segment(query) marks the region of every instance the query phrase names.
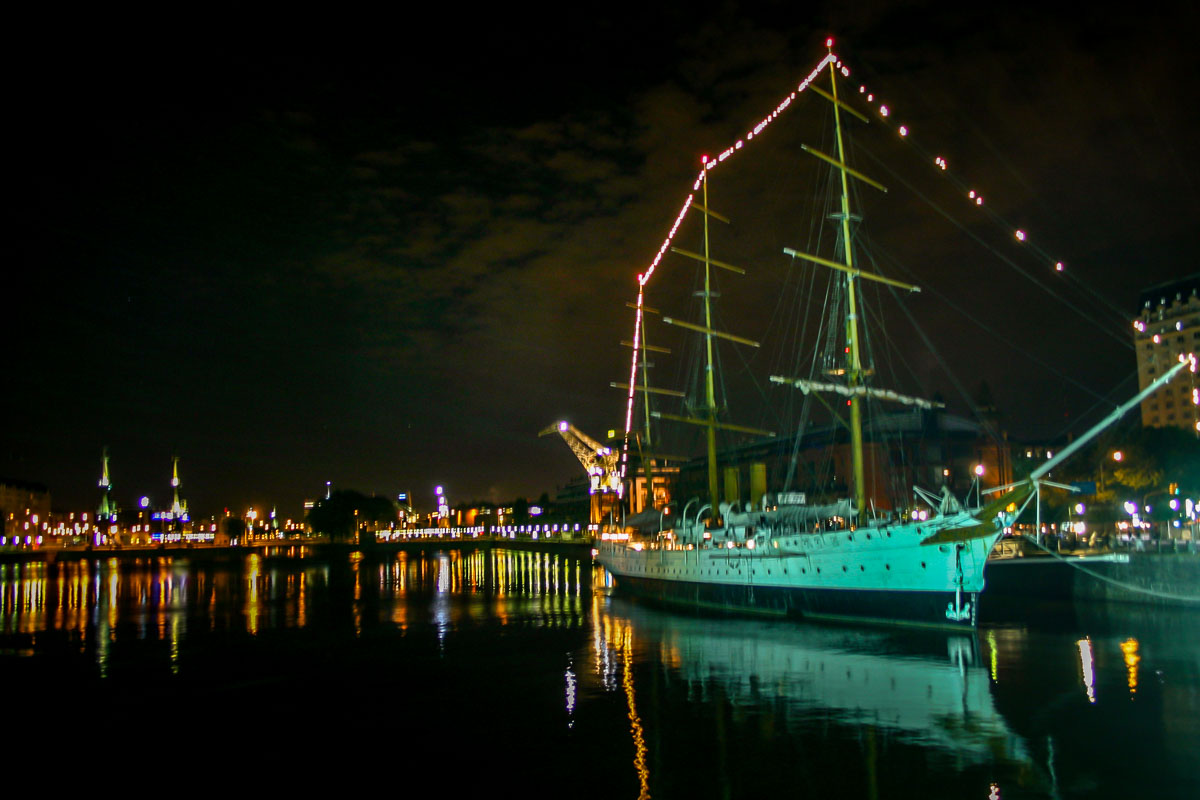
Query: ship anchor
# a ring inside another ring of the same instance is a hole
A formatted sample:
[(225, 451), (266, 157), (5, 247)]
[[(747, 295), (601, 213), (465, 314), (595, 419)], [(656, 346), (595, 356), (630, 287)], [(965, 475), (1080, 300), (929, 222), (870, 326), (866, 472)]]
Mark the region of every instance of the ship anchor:
[(963, 581), (964, 577), (961, 562), (961, 556), (963, 544), (959, 543), (956, 547), (955, 555), (956, 569), (956, 590), (954, 602), (948, 603), (945, 615), (948, 620), (960, 622), (970, 619), (972, 614), (972, 601), (963, 602)]

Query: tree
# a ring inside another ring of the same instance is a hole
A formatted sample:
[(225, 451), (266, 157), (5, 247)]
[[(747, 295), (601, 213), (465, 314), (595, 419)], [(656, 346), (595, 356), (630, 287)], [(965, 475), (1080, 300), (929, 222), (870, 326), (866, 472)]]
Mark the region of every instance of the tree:
[[(1108, 519), (1118, 519), (1125, 515), (1123, 506), (1126, 501), (1138, 502), (1149, 495), (1167, 492), (1173, 483), (1184, 494), (1200, 493), (1200, 442), (1193, 433), (1179, 428), (1144, 428), (1136, 417), (1131, 417), (1102, 434), (1091, 444), (1053, 473), (1053, 479), (1065, 482), (1090, 482), (1096, 485), (1096, 493), (1084, 500), (1089, 506), (1104, 510)], [(1070, 502), (1077, 502), (1080, 498), (1076, 494)]]
[(309, 512), (307, 520), (313, 531), (328, 536), (331, 542), (368, 544), (372, 542), (357, 542), (357, 527), (364, 523), (374, 523), (368, 527), (373, 529), (379, 524), (397, 520), (395, 505), (387, 498), (370, 496), (351, 490), (336, 490), (327, 498), (319, 500)]
[(516, 524), (525, 524), (528, 519), (528, 514), (529, 504), (528, 500), (523, 497), (518, 497), (513, 503), (513, 519)]
[(245, 521), (236, 517), (228, 517), (225, 521), (225, 531), (230, 540), (244, 541), (247, 527)]

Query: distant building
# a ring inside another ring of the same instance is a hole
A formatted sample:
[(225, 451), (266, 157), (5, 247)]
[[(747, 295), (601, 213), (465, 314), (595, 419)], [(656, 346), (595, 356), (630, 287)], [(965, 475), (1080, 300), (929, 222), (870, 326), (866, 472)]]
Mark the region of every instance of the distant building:
[(555, 508), (567, 517), (576, 520), (589, 518), (589, 512), (591, 497), (589, 492), (591, 483), (588, 474), (575, 474), (566, 483), (556, 489)]
[[(1200, 272), (1183, 279), (1148, 288), (1142, 292), (1140, 314), (1133, 322), (1133, 335), (1137, 358), (1139, 387), (1143, 389), (1179, 360), (1179, 354), (1200, 352)], [(1200, 408), (1198, 404), (1196, 375), (1186, 374), (1160, 389), (1141, 403), (1142, 424), (1146, 427), (1178, 427), (1200, 433)]]
[[(962, 499), (982, 482), (984, 486), (1004, 485), (1012, 481), (1011, 445), (1001, 437), (993, 438), (981, 423), (943, 412), (915, 410), (889, 413), (873, 420), (864, 430), (864, 468), (868, 511), (900, 511), (910, 506), (914, 484), (933, 490), (944, 485)], [(793, 437), (781, 437), (728, 450), (718, 457), (724, 471), (722, 498), (757, 504), (764, 493), (799, 492), (810, 502), (821, 502), (851, 494), (852, 456), (848, 432), (839, 425), (810, 430), (799, 449)], [(671, 494), (679, 504), (690, 497), (707, 498), (707, 459), (699, 457), (682, 465)]]
[(0, 478), (0, 533), (7, 536), (18, 535), (36, 535), (49, 518), (51, 510), (51, 494), (46, 486), (32, 482)]

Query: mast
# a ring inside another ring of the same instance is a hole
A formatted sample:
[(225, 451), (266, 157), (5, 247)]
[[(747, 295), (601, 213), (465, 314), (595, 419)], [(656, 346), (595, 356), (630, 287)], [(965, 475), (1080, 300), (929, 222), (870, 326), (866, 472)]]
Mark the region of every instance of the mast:
[(719, 512), (719, 491), (716, 452), (716, 403), (714, 378), (713, 333), (711, 314), (711, 264), (710, 253), (707, 184), (708, 169), (705, 169), (702, 183), (704, 214), (704, 252), (705, 274), (704, 294), (706, 354), (707, 355), (705, 381), (708, 422), (706, 433), (709, 490), (711, 501), (712, 513), (715, 519)]
[[(866, 396), (879, 396), (864, 385), (858, 328), (857, 287), (859, 278), (883, 283), (912, 292), (920, 291), (919, 287), (861, 270), (854, 266), (850, 223), (851, 219), (848, 186), (850, 176), (886, 194), (887, 187), (847, 165), (841, 125), (841, 110), (867, 124), (869, 119), (837, 97), (837, 62), (830, 57), (830, 93), (826, 92), (815, 85), (810, 86), (811, 90), (833, 105), (837, 151), (835, 155), (829, 155), (807, 145), (801, 144), (803, 150), (837, 168), (841, 185), (841, 211), (830, 216), (841, 221), (841, 241), (843, 245), (843, 261), (839, 262), (785, 247), (783, 253), (827, 267), (845, 274), (848, 308), (845, 322), (846, 390), (834, 389), (849, 398), (852, 463), (853, 501), (859, 514), (866, 506), (866, 486), (864, 464), (862, 420), (862, 403)], [(809, 381), (772, 376), (773, 381), (792, 384), (804, 390), (834, 388)], [(888, 398), (908, 402), (915, 400), (887, 392)], [(827, 43), (831, 57), (833, 41), (829, 39)]]
[[(641, 348), (640, 352), (643, 382), (643, 397), (645, 406), (644, 421), (644, 433), (645, 439), (644, 446), (639, 446), (639, 455), (641, 459), (647, 495), (646, 503), (641, 510), (653, 509), (655, 505), (653, 482), (653, 473), (648, 453), (653, 452), (653, 442), (651, 432), (651, 418), (650, 391), (648, 374), (649, 366), (649, 349), (646, 339), (646, 331), (643, 327), (640, 344)], [(636, 492), (631, 492), (630, 504), (631, 514), (637, 498), (633, 496)], [(636, 488), (636, 480), (631, 483)]]
[[(856, 275), (854, 269), (851, 243), (847, 169), (841, 128), (835, 64), (831, 59), (829, 64), (839, 168), (841, 183), (841, 227), (848, 302), (848, 314), (846, 324), (846, 333), (849, 350), (847, 365), (847, 383), (852, 388), (862, 384), (862, 372), (858, 332)], [(850, 396), (850, 421), (852, 456), (852, 474), (855, 507), (860, 514), (865, 507), (865, 488), (861, 398), (857, 393)], [(832, 44), (828, 47), (832, 55)]]
[[(670, 251), (704, 263), (704, 290), (693, 294), (704, 296), (704, 324), (700, 325), (666, 316), (661, 317), (663, 323), (704, 334), (706, 349), (705, 374), (705, 400), (702, 408), (688, 407), (687, 416), (650, 411), (650, 417), (706, 427), (706, 443), (708, 470), (708, 486), (714, 521), (719, 513), (720, 489), (718, 479), (716, 433), (718, 429), (758, 436), (775, 437), (775, 432), (717, 421), (718, 409), (715, 385), (715, 339), (722, 339), (746, 346), (759, 348), (760, 342), (713, 329), (711, 300), (714, 295), (712, 289), (712, 268), (716, 267), (744, 275), (747, 271), (738, 266), (711, 258), (709, 216), (729, 225), (729, 219), (713, 211), (707, 205), (707, 165), (701, 177), (703, 188), (703, 202), (691, 205), (704, 215), (703, 227), (704, 245), (702, 254), (671, 246)], [(685, 398), (684, 392), (649, 387), (643, 378), (643, 386), (638, 388), (650, 393), (660, 393)], [(657, 310), (639, 304), (642, 310), (657, 314)], [(641, 345), (647, 350), (653, 349), (643, 341)], [(613, 386), (629, 388), (614, 382)], [(708, 164), (706, 156), (703, 161)]]

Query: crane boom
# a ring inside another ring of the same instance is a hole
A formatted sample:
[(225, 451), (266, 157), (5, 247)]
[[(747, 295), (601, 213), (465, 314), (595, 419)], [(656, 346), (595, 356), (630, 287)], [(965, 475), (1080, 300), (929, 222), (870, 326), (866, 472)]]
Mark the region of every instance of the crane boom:
[(539, 436), (559, 434), (575, 455), (590, 477), (590, 494), (614, 492), (620, 494), (621, 482), (618, 468), (619, 456), (613, 450), (597, 441), (565, 421), (558, 421), (540, 432)]

